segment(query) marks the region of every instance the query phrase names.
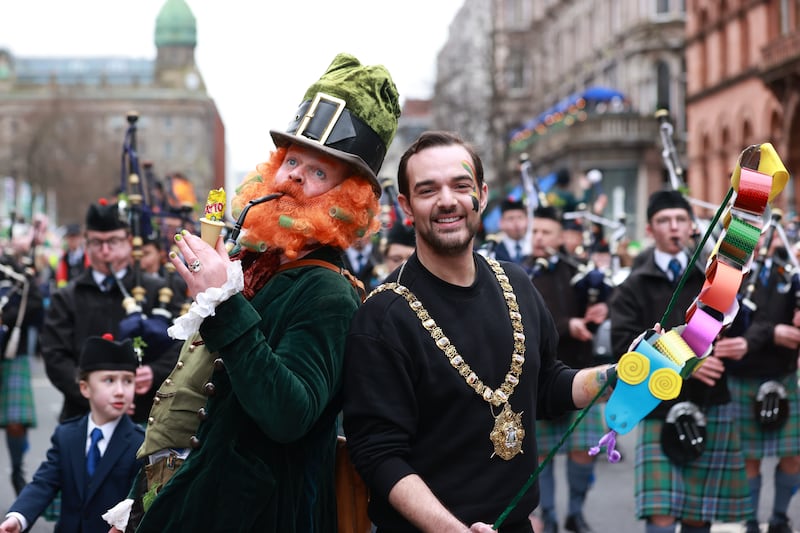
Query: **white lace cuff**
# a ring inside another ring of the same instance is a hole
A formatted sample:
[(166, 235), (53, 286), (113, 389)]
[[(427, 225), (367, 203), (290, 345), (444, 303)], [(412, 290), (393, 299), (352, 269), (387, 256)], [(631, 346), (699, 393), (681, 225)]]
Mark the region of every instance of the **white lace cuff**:
[(235, 294), (241, 292), (244, 286), (242, 266), (240, 259), (229, 263), (227, 267), (227, 279), (222, 287), (212, 287), (201, 293), (197, 294), (187, 313), (177, 318), (167, 332), (171, 338), (185, 340), (198, 331), (201, 324), (206, 317), (214, 315), (216, 306), (225, 301)]
[(125, 531), (128, 523), (130, 514), (134, 500), (132, 499), (125, 499), (117, 504), (102, 515), (103, 520), (120, 531)]

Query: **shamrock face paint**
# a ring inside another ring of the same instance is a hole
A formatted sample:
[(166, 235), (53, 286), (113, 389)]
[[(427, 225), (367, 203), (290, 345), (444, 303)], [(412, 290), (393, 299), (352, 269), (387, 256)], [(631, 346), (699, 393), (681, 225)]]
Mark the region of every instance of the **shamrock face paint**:
[(472, 208), (476, 213), (480, 211), (480, 203), (478, 195), (477, 183), (474, 170), (471, 163), (465, 160), (460, 163), (469, 174), (473, 181), (473, 189), (470, 194), (472, 202)]

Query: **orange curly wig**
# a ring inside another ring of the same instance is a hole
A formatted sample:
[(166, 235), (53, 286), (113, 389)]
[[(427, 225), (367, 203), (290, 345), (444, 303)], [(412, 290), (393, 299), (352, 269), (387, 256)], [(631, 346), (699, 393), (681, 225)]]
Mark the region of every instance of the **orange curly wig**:
[(290, 259), (295, 259), (300, 251), (314, 243), (345, 249), (360, 238), (376, 232), (379, 228), (379, 202), (367, 180), (357, 175), (352, 176), (324, 194), (311, 198), (306, 197), (301, 186), (290, 181), (276, 186), (274, 177), (286, 154), (286, 148), (280, 148), (271, 153), (267, 161), (257, 165), (256, 170), (245, 177), (231, 202), (233, 216), (237, 218), (249, 201), (274, 192), (285, 192), (284, 197), (254, 206), (250, 209), (244, 222), (240, 241), (243, 247), (255, 251), (265, 251), (269, 249), (280, 249)]

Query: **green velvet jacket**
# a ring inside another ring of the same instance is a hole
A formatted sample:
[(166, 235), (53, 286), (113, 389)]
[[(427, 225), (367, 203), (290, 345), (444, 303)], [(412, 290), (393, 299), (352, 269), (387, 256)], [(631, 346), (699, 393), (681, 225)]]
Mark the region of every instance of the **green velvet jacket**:
[[(224, 363), (216, 368), (205, 390), (209, 397), (206, 407), (207, 417), (197, 430), (198, 446), (159, 494), (143, 518), (137, 533), (191, 531), (224, 532), (336, 532), (334, 476), (336, 416), (339, 411), (344, 346), (349, 324), (361, 300), (344, 276), (323, 267), (310, 266), (286, 270), (276, 275), (248, 302), (240, 293), (218, 306), (215, 315), (205, 319), (199, 330), (209, 350), (218, 352)], [(324, 247), (307, 256), (341, 265), (340, 251)]]

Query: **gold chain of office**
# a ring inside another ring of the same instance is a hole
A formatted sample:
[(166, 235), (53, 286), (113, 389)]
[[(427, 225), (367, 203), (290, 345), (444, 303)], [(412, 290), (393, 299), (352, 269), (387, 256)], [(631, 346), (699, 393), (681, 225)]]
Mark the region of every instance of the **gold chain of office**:
[(525, 435), (521, 419), (522, 412), (514, 414), (508, 403), (519, 381), (525, 359), (525, 338), (522, 318), (514, 291), (505, 272), (499, 262), (490, 258), (485, 258), (493, 272), (502, 290), (509, 312), (513, 333), (514, 348), (511, 358), (510, 368), (503, 382), (496, 390), (486, 386), (460, 354), (425, 308), (420, 300), (406, 287), (399, 283), (402, 267), (397, 282), (385, 283), (375, 288), (369, 296), (389, 290), (403, 297), (434, 341), (468, 385), (485, 401), (496, 407), (504, 405), (502, 412), (495, 417), (495, 424), (489, 438), (494, 445), (494, 453), (507, 461), (521, 452), (522, 441)]

